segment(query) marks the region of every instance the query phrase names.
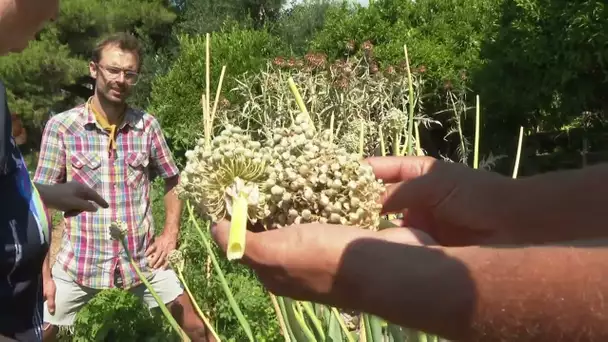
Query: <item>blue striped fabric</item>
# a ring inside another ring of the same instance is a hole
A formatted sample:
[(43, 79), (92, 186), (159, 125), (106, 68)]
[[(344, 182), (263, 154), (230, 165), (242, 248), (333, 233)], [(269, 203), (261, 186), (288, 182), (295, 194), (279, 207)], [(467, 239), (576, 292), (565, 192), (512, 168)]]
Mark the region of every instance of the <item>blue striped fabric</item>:
[(41, 271), (43, 262), (49, 247), (50, 231), (48, 215), (39, 195), (31, 181), (24, 160), (11, 135), (11, 122), (6, 99), (6, 91), (3, 85), (0, 81), (0, 252), (0, 312), (0, 335), (20, 341), (42, 341), (42, 312), (43, 304)]

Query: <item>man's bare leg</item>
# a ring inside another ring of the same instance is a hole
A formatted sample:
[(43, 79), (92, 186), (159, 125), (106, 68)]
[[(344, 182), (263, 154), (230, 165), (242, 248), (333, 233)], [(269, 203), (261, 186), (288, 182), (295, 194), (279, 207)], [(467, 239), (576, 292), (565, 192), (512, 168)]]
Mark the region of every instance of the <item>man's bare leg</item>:
[(178, 323), (193, 342), (218, 342), (211, 333), (209, 328), (205, 324), (196, 311), (187, 293), (184, 293), (179, 296), (172, 302), (167, 305), (169, 310)]
[(43, 342), (56, 342), (57, 340), (57, 335), (60, 329), (56, 326), (48, 323), (44, 323), (43, 330), (42, 338)]

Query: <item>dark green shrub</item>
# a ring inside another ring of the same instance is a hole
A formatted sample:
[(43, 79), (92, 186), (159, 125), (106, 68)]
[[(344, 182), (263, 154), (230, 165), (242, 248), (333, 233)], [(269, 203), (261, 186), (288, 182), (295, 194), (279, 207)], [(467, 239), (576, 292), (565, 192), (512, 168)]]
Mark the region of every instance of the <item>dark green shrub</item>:
[[(184, 35), (179, 37), (180, 45), (180, 54), (170, 70), (167, 74), (156, 79), (153, 85), (149, 111), (158, 116), (167, 138), (171, 143), (173, 152), (180, 162), (185, 150), (194, 144), (203, 131), (201, 96), (205, 90), (205, 36), (190, 36)], [(275, 56), (286, 52), (285, 45), (276, 37), (263, 30), (233, 29), (211, 34), (211, 82), (210, 86), (211, 102), (214, 101), (216, 88), (220, 75), (222, 66), (226, 64), (226, 72), (222, 88), (222, 103), (228, 103), (233, 100), (230, 95), (229, 90), (235, 85), (233, 77), (246, 72), (256, 71), (265, 66), (268, 59)]]
[(584, 111), (605, 116), (608, 109), (608, 100), (606, 96), (608, 55), (608, 12), (605, 1), (591, 0), (585, 1), (505, 0), (502, 5), (496, 33), (483, 44), (482, 57), (488, 61), (487, 66), (476, 77), (476, 86), (496, 122), (494, 127), (507, 127), (514, 133), (520, 124), (535, 131), (556, 130), (582, 116)]
[(313, 43), (313, 48), (327, 53), (336, 59), (347, 54), (349, 42), (354, 43), (357, 49), (367, 40), (373, 45), (374, 55), (380, 65), (385, 68), (391, 65), (402, 64), (404, 60), (404, 44), (407, 44), (408, 52), (412, 67), (427, 74), (429, 90), (440, 91), (445, 86), (452, 88), (467, 85), (467, 74), (481, 66), (484, 62), (478, 57), (481, 44), (492, 27), (492, 19), (496, 16), (499, 0), (420, 0), (414, 1), (380, 0), (367, 7), (344, 4), (339, 7), (333, 7), (327, 13), (323, 30), (317, 35)]

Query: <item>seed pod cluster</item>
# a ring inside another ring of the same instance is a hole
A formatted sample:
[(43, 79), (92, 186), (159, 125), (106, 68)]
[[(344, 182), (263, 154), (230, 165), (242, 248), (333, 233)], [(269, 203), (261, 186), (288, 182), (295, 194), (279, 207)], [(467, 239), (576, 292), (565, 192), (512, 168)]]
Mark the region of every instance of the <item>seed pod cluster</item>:
[(171, 268), (180, 273), (183, 272), (185, 265), (185, 260), (183, 255), (181, 251), (176, 249), (175, 249), (170, 252), (169, 252), (167, 256), (167, 260)]
[(202, 214), (210, 216), (214, 220), (219, 220), (231, 214), (232, 203), (237, 193), (246, 193), (248, 202), (248, 219), (253, 223), (266, 216), (266, 194), (260, 191), (260, 187), (267, 178), (266, 168), (271, 158), (270, 150), (262, 147), (260, 143), (251, 139), (241, 128), (234, 126), (228, 126), (218, 136), (213, 139), (210, 146), (206, 146), (204, 139), (199, 139), (197, 146), (186, 153), (187, 163), (180, 177), (180, 183), (176, 190), (180, 197), (191, 199), (196, 205), (196, 209)]
[(230, 212), (230, 197), (243, 189), (248, 191), (249, 219), (260, 220), (266, 229), (280, 228), (292, 224), (315, 222), (354, 225), (369, 229), (376, 229), (379, 224), (381, 207), (377, 201), (385, 188), (381, 181), (376, 179), (369, 165), (361, 163), (359, 155), (351, 153), (329, 141), (330, 131), (316, 132), (305, 114), (299, 114), (289, 128), (274, 128), (263, 145), (251, 140), (237, 128), (229, 127), (213, 140), (211, 148), (206, 149), (201, 144), (188, 153), (188, 163), (183, 173), (178, 191), (182, 197), (187, 197), (196, 202), (201, 210), (211, 215), (214, 220), (220, 219)]
[(340, 129), (339, 135), (340, 137), (337, 143), (339, 147), (344, 147), (349, 152), (354, 153), (358, 153), (360, 148), (361, 132), (362, 126), (364, 131), (363, 142), (364, 153), (368, 155), (372, 154), (377, 146), (376, 137), (378, 133), (378, 128), (374, 121), (356, 117), (353, 117), (346, 121)]
[(127, 230), (126, 226), (123, 221), (118, 220), (117, 221), (113, 221), (110, 225), (108, 231), (111, 239), (113, 240), (122, 241), (126, 235), (127, 234)]

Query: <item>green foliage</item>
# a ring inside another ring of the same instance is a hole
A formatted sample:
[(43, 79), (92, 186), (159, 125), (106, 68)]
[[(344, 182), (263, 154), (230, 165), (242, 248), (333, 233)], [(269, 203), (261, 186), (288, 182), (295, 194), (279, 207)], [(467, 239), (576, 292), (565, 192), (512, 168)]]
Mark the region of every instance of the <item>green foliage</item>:
[(178, 34), (197, 35), (214, 32), (221, 29), (228, 23), (232, 23), (238, 25), (243, 28), (251, 28), (253, 25), (252, 21), (245, 9), (238, 5), (238, 1), (221, 1), (197, 0), (195, 1), (186, 1), (183, 8), (180, 12), (180, 16), (173, 30)]
[(279, 17), (282, 7), (286, 1), (284, 0), (225, 0), (221, 1), (201, 0), (197, 0), (187, 1), (183, 0), (178, 2), (178, 7), (180, 10), (180, 17), (179, 22), (176, 26), (176, 33), (193, 35), (209, 33), (220, 30), (227, 23), (235, 23), (241, 28), (261, 28), (267, 23), (273, 22)]
[(176, 17), (175, 13), (168, 9), (165, 0), (98, 0), (94, 1), (88, 0), (63, 0), (61, 5), (59, 18), (56, 25), (60, 33), (59, 40), (68, 44), (74, 54), (82, 56), (87, 59), (90, 57), (92, 48), (97, 40), (104, 34), (121, 31), (138, 31), (150, 36), (155, 36), (167, 30)]
[(495, 124), (491, 129), (506, 128), (514, 133), (519, 125), (538, 130), (555, 130), (568, 123), (586, 111), (605, 114), (608, 106), (605, 95), (608, 57), (608, 10), (604, 1), (593, 0), (576, 2), (539, 0), (505, 0), (502, 5), (500, 18), (496, 23), (497, 30), (492, 36), (487, 38), (482, 50), (482, 58), (488, 60), (488, 66), (477, 75), (476, 86), (485, 102)]
[(158, 316), (153, 316), (143, 301), (132, 294), (123, 290), (113, 289), (100, 292), (84, 306), (78, 314), (75, 323), (71, 341), (140, 341), (145, 340), (149, 341), (153, 338), (164, 341), (172, 341), (170, 331), (163, 330), (163, 323)]
[(60, 86), (73, 82), (76, 77), (86, 72), (86, 62), (71, 57), (68, 46), (57, 43), (58, 33), (57, 29), (50, 29), (41, 34), (40, 39), (32, 42), (24, 52), (19, 54), (10, 54), (6, 56), (0, 57), (0, 73), (8, 90), (9, 106), (13, 112), (19, 114), (24, 122), (34, 122), (39, 124), (55, 102), (62, 98)]
[(294, 54), (302, 55), (306, 53), (311, 43), (317, 32), (323, 28), (327, 11), (332, 7), (336, 6), (337, 0), (310, 0), (296, 1), (292, 0), (290, 7), (282, 13), (275, 23), (268, 25), (273, 33), (282, 39), (281, 40), (287, 43)]
[(315, 38), (312, 46), (317, 50), (324, 51), (335, 58), (348, 54), (347, 48), (349, 41), (359, 44), (369, 41), (374, 45), (375, 55), (379, 63), (385, 67), (389, 65), (402, 63), (404, 58), (403, 45), (407, 44), (412, 67), (417, 68), (423, 67), (429, 78), (428, 86), (439, 89), (448, 83), (450, 87), (463, 87), (466, 83), (466, 73), (479, 67), (482, 62), (478, 56), (481, 43), (492, 26), (492, 18), (496, 15), (498, 0), (419, 0), (415, 1), (387, 0), (380, 0), (367, 7), (345, 3), (328, 11), (324, 28)]
[[(203, 130), (201, 96), (205, 90), (205, 36), (198, 36), (192, 37), (185, 35), (180, 37), (180, 54), (170, 70), (167, 74), (156, 79), (153, 86), (149, 111), (157, 115), (166, 135), (172, 146), (173, 152), (180, 161), (186, 149), (193, 144)], [(235, 84), (233, 76), (261, 68), (271, 56), (285, 52), (285, 45), (276, 37), (263, 30), (240, 29), (236, 28), (231, 30), (215, 33), (211, 37), (211, 71), (210, 100), (212, 109), (215, 96), (215, 88), (218, 83), (222, 66), (226, 65), (226, 73), (222, 88), (223, 92), (222, 103), (229, 103), (232, 98), (228, 92)], [(219, 108), (225, 104), (218, 104)]]
[[(208, 256), (199, 236), (192, 226), (184, 222), (182, 226), (183, 231), (181, 241), (186, 265), (184, 273), (186, 280), (203, 312), (210, 312), (210, 317), (222, 339), (237, 341), (244, 341), (248, 340), (229, 304), (220, 282), (214, 270), (207, 267)], [(266, 291), (257, 280), (251, 271), (242, 265), (229, 262), (221, 254), (220, 249), (213, 245), (214, 254), (218, 257), (218, 261), (225, 272), (227, 281), (236, 300), (248, 321), (252, 322), (251, 327), (255, 339), (261, 341), (280, 341), (277, 338), (279, 330), (275, 315)]]

